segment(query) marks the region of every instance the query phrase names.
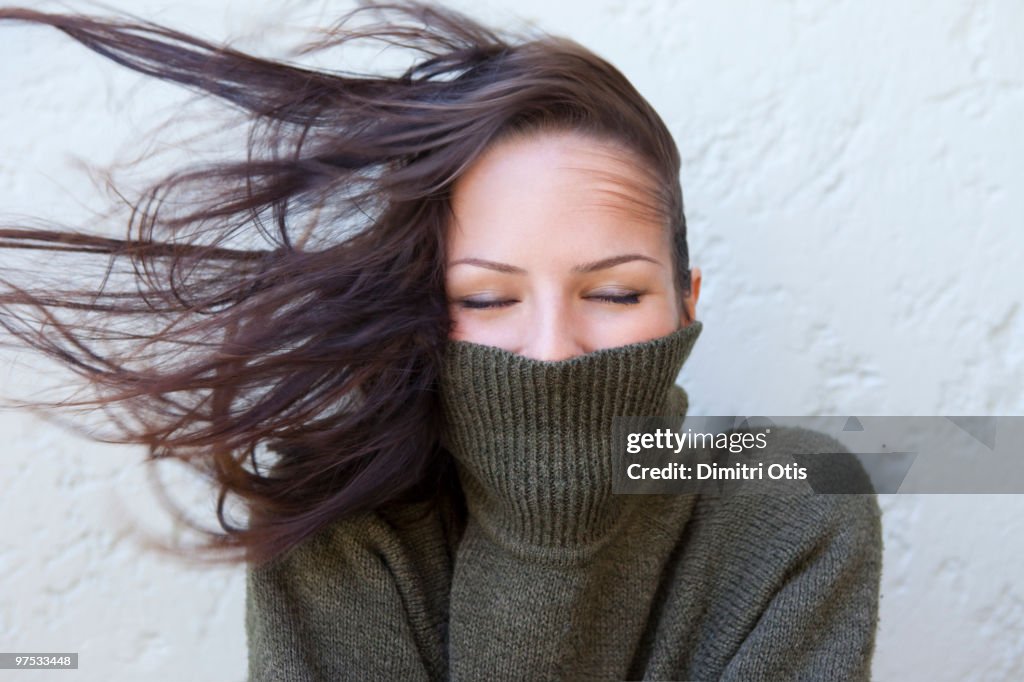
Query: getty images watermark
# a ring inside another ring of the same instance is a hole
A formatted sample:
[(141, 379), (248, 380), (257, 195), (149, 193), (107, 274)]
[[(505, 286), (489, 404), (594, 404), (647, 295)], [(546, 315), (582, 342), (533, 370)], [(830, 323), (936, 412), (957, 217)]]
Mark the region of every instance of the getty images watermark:
[(806, 417), (689, 416), (685, 417), (646, 416), (613, 418), (613, 492), (624, 494), (738, 493), (759, 494), (826, 493), (852, 494), (877, 493), (1024, 493), (1024, 417), (1011, 416), (871, 417), (858, 416)]

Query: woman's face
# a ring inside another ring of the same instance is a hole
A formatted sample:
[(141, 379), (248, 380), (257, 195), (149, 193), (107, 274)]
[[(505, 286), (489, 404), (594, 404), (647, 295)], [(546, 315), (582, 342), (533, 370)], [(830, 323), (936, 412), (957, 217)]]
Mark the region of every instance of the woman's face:
[(538, 360), (553, 361), (663, 336), (694, 319), (700, 281), (700, 270), (694, 267), (690, 296), (680, 303), (675, 291), (668, 230), (637, 206), (637, 197), (644, 195), (642, 175), (616, 149), (576, 133), (548, 133), (521, 140), (506, 141), (491, 148), (454, 184), (452, 198), (453, 222), (448, 242), (446, 287), (455, 326), (451, 338), (495, 346)]

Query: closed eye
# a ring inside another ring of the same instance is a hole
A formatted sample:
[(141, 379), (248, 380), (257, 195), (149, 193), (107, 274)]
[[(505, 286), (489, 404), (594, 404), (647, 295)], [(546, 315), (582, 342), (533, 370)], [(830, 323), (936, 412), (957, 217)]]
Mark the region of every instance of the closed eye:
[(587, 298), (625, 305), (634, 305), (639, 303), (640, 293), (633, 293), (632, 294), (620, 295), (596, 295)]
[[(469, 309), (489, 309), (505, 307), (512, 305), (519, 302), (518, 300), (498, 300), (494, 301), (484, 300), (463, 299), (457, 302), (461, 307)], [(622, 295), (596, 295), (585, 297), (589, 300), (593, 300), (621, 305), (637, 305), (640, 301), (641, 293), (631, 293)]]
[(500, 301), (487, 301), (466, 299), (466, 300), (457, 301), (461, 307), (472, 309), (481, 309), (505, 307), (518, 302), (514, 300)]

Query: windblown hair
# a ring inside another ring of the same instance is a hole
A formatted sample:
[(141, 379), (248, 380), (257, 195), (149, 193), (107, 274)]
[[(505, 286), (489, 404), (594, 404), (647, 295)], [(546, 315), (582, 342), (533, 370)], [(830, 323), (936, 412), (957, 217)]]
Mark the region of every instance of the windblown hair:
[[(172, 511), (205, 538), (188, 552), (214, 562), (264, 561), (285, 552), (337, 518), (393, 504), (460, 496), (450, 456), (439, 444), (441, 418), (436, 385), (451, 324), (444, 283), (444, 257), (452, 185), (483, 152), (502, 139), (542, 131), (577, 131), (614, 145), (640, 164), (652, 180), (648, 201), (670, 231), (677, 291), (684, 298), (690, 283), (678, 150), (662, 119), (617, 69), (574, 41), (538, 30), (497, 33), (452, 10), (410, 1), (391, 3), (363, 2), (298, 54), (311, 54), (358, 40), (381, 41), (413, 50), (420, 58), (399, 77), (302, 67), (294, 62), (265, 60), (136, 18), (120, 20), (10, 8), (0, 9), (0, 20), (49, 25), (120, 65), (233, 104), (249, 123), (248, 148), (234, 160), (194, 165), (169, 173), (128, 202), (127, 233), (122, 240), (50, 223), (0, 227), (0, 308), (0, 323), (13, 345), (34, 348), (81, 376), (90, 398), (33, 404), (33, 409), (104, 409), (118, 430), (96, 440), (146, 445), (149, 463), (174, 457), (216, 484), (220, 530), (205, 528)], [(14, 256), (26, 249), (105, 266), (103, 276), (83, 288), (60, 289), (17, 281)], [(227, 500), (240, 500), (249, 518), (239, 525), (224, 514)], [(369, 10), (379, 22), (355, 28), (350, 22)]]

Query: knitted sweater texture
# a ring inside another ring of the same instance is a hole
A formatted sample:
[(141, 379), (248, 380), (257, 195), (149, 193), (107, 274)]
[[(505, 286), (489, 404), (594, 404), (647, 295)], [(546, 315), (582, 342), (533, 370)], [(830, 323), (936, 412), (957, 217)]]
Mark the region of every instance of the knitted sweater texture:
[[(877, 622), (882, 544), (879, 506), (875, 494), (727, 495), (617, 495), (612, 493), (612, 417), (630, 415), (686, 415), (688, 395), (674, 382), (702, 328), (699, 321), (663, 337), (553, 362), (536, 361), (498, 348), (450, 340), (440, 387), (444, 418), (442, 443), (454, 457), (468, 512), (462, 527), (447, 530), (438, 509), (425, 503), (344, 518), (276, 561), (247, 569), (246, 620), (250, 680), (832, 680), (869, 679)], [(770, 442), (786, 454), (831, 452), (830, 463), (848, 481), (852, 475), (870, 483), (859, 464), (836, 440), (812, 430), (779, 428)]]

